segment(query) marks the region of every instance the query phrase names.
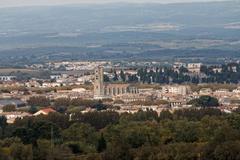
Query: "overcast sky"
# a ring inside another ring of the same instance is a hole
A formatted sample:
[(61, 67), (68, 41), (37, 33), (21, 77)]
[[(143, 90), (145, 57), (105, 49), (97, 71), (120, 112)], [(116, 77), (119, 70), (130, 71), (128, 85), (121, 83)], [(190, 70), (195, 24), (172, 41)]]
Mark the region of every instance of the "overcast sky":
[[(138, 3), (142, 3), (146, 2), (147, 3), (154, 2), (163, 3), (167, 3), (192, 2), (200, 2), (219, 1), (223, 1), (221, 0), (0, 0), (0, 7), (5, 7), (20, 6), (45, 5), (58, 5), (67, 4), (86, 3), (106, 3), (121, 2)], [(226, 1), (228, 0), (224, 0)]]

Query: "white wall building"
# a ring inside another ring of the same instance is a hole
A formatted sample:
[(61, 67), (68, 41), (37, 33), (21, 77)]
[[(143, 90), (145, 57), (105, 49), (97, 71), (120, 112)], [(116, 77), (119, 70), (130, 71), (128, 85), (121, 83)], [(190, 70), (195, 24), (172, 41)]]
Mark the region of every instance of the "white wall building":
[(186, 95), (191, 92), (190, 86), (182, 85), (166, 85), (168, 86), (163, 86), (162, 89), (162, 94), (171, 93), (171, 94), (182, 95)]
[(16, 79), (16, 76), (0, 76), (0, 81), (12, 81)]
[(189, 72), (198, 74), (202, 71), (201, 70), (202, 63), (189, 63), (187, 66), (187, 68)]

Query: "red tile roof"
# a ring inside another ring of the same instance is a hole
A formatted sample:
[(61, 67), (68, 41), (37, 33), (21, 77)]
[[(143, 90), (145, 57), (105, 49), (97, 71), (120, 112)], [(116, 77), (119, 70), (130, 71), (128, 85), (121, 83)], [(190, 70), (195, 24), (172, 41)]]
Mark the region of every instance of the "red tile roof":
[(54, 109), (50, 108), (46, 108), (39, 110), (42, 111), (47, 114), (52, 112), (56, 112)]

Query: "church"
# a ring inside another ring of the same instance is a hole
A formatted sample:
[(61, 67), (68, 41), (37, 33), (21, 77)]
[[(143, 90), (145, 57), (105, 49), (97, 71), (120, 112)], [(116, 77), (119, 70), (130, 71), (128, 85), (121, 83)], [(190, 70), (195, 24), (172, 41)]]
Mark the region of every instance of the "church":
[(130, 94), (132, 95), (137, 94), (139, 93), (138, 89), (130, 84), (126, 83), (118, 82), (120, 83), (110, 83), (112, 82), (105, 83), (104, 80), (104, 69), (102, 66), (98, 66), (95, 70), (94, 86), (94, 99), (104, 99), (113, 98), (124, 95)]

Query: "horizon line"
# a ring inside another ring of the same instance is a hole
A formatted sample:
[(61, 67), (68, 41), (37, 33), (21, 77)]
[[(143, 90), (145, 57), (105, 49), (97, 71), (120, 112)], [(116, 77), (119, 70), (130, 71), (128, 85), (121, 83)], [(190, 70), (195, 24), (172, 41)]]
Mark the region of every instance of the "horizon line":
[(126, 4), (134, 4), (138, 5), (145, 4), (157, 4), (161, 5), (178, 4), (188, 4), (205, 3), (213, 3), (230, 2), (237, 2), (237, 0), (214, 0), (208, 1), (196, 0), (198, 1), (190, 2), (159, 2), (155, 1), (149, 2), (142, 2), (144, 1), (138, 2), (127, 2), (123, 1), (113, 2), (97, 2), (93, 3), (93, 2), (88, 3), (90, 2), (69, 3), (50, 4), (35, 4), (17, 5), (9, 5), (1, 6), (0, 4), (0, 8), (20, 8), (37, 7), (50, 7), (67, 6), (77, 5), (79, 6), (83, 5), (84, 6), (103, 5)]

